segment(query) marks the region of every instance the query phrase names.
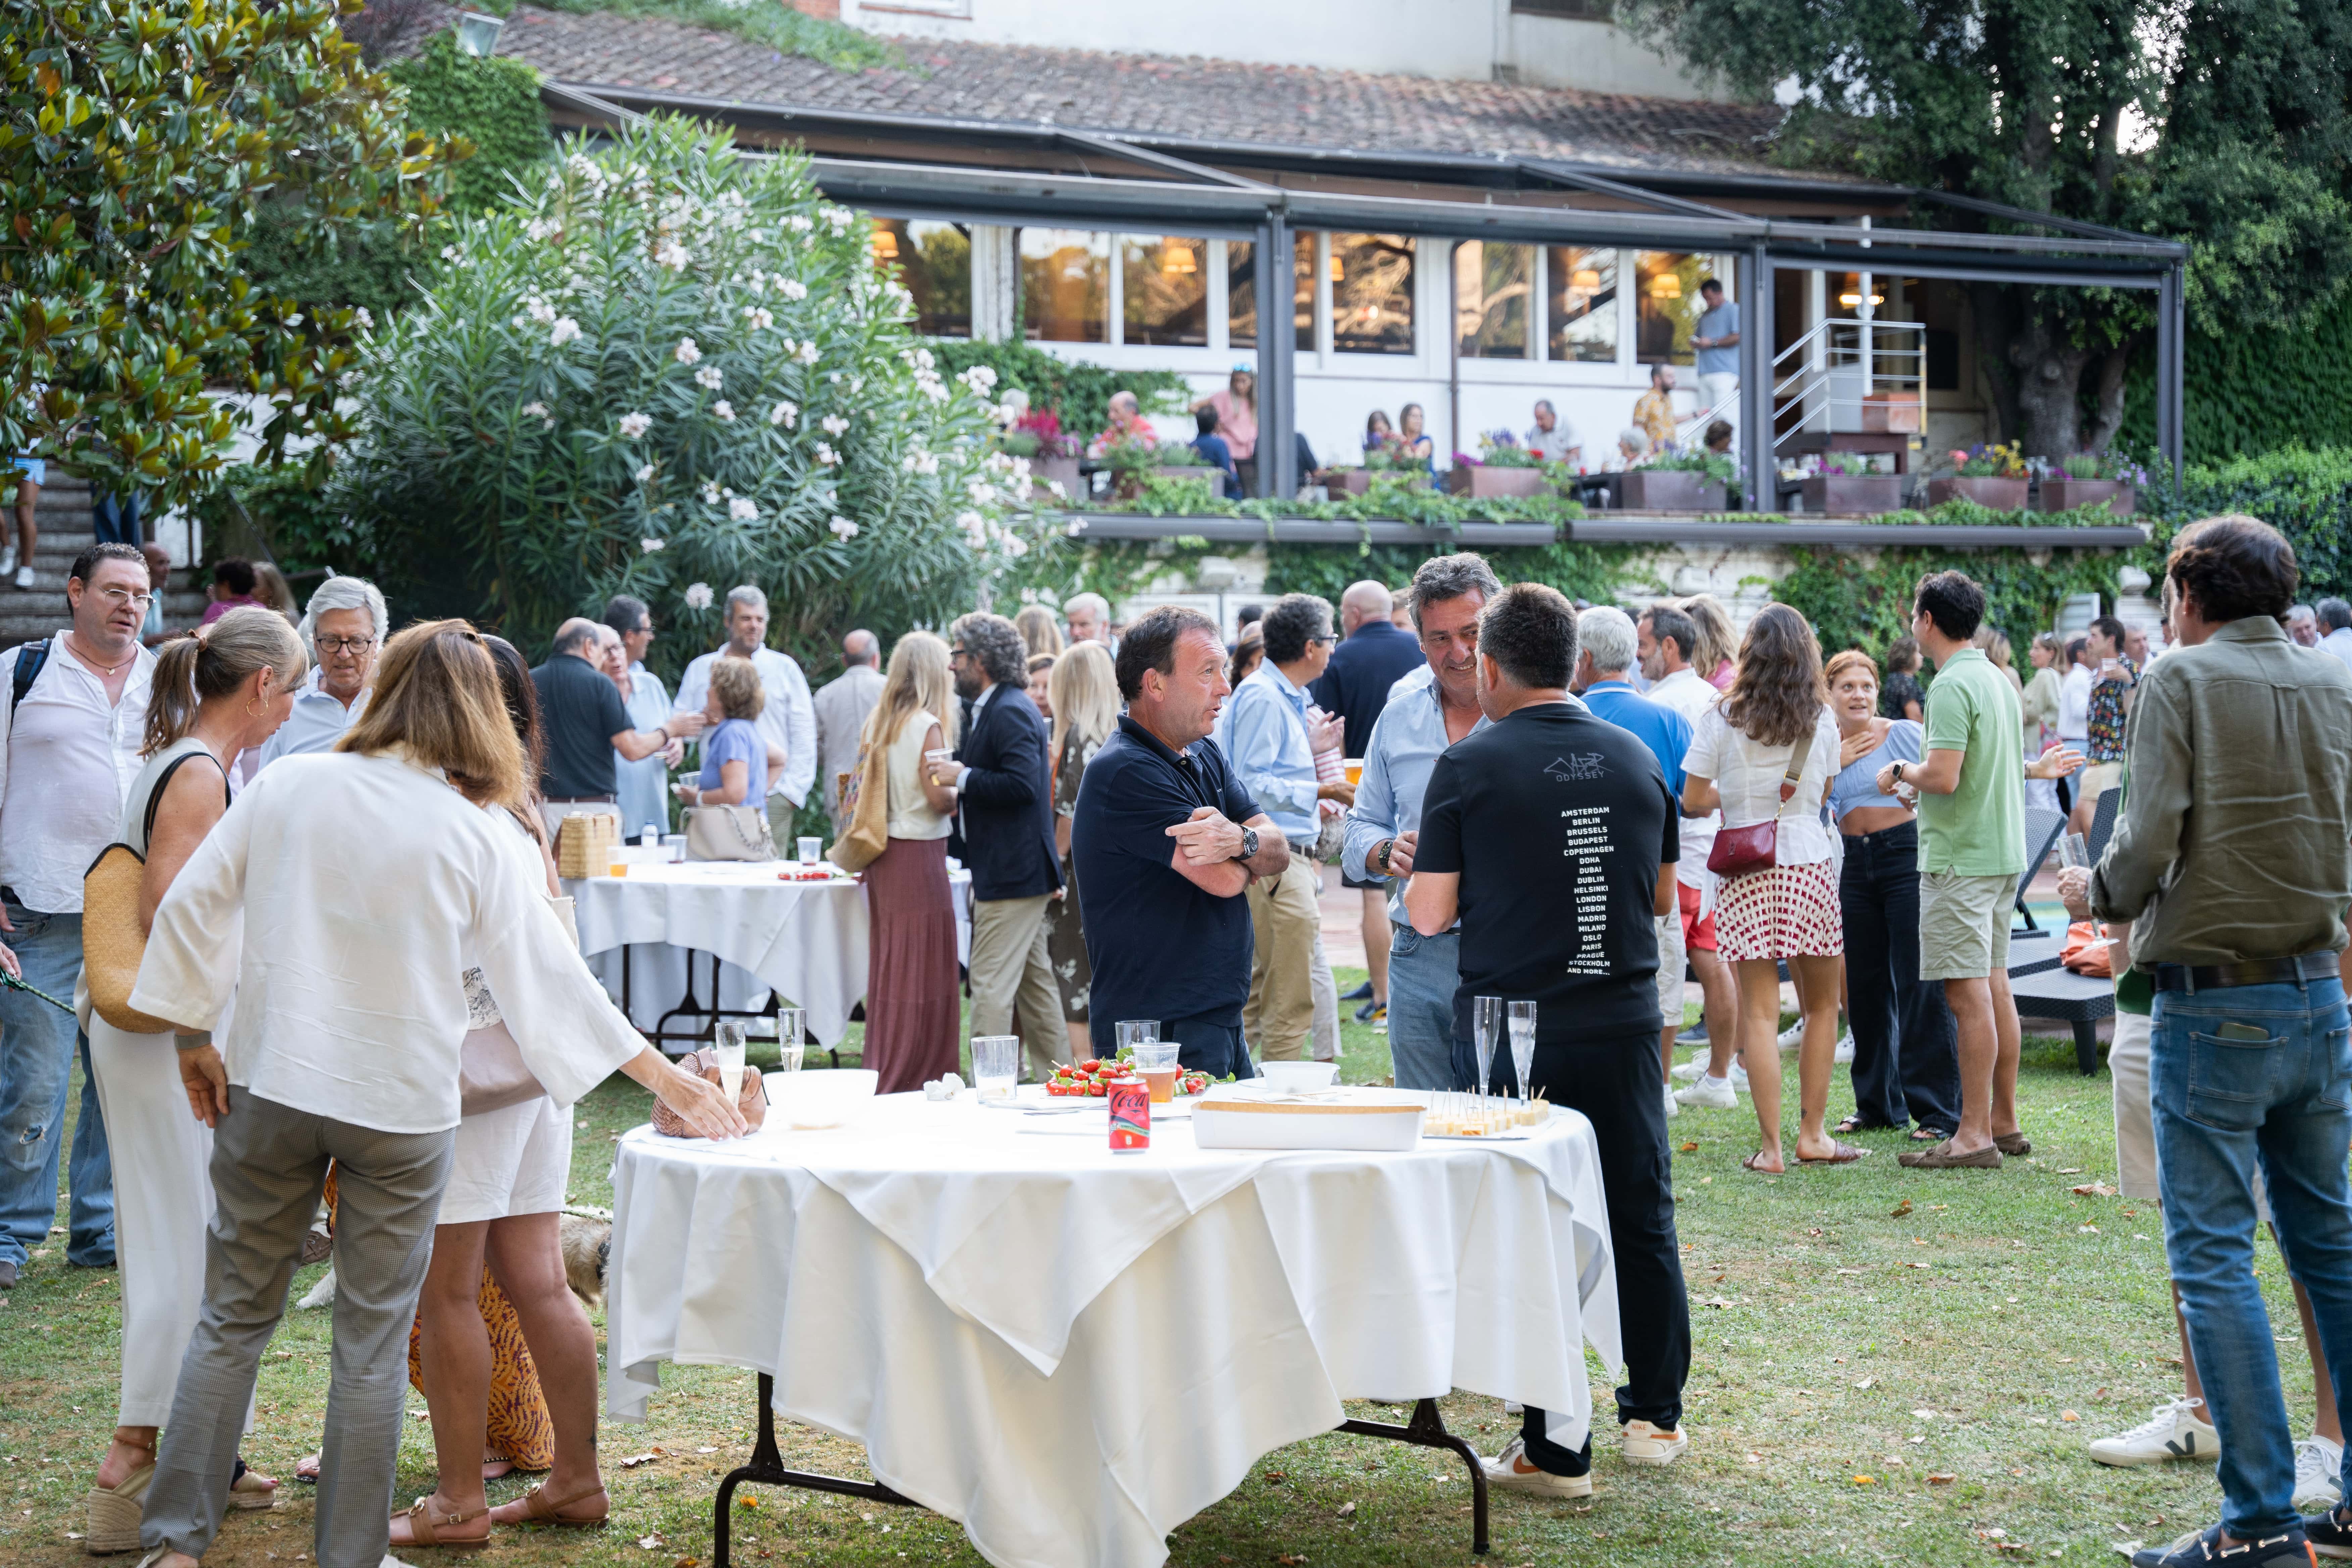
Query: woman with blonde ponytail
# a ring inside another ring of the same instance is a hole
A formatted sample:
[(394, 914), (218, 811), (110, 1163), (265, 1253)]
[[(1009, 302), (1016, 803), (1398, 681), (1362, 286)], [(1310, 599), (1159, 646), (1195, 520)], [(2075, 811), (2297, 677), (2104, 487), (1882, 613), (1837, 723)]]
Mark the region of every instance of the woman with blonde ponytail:
[[(190, 1115), (169, 1035), (129, 1033), (110, 1024), (83, 1003), (91, 1064), (113, 1154), (123, 1327), (121, 1386), (112, 1446), (89, 1494), (89, 1552), (135, 1551), (144, 1494), (153, 1473), (158, 1430), (167, 1416), (203, 1295), (205, 1233), (214, 1210), (210, 1130)], [(241, 606), (159, 648), (145, 729), (145, 765), (129, 793), (116, 838), (144, 857), (141, 908), (142, 935), (174, 879), (228, 807), (227, 773), (241, 754), (260, 746), (285, 721), (309, 664), (300, 640), (282, 616), (257, 606)], [(245, 1469), (240, 1460), (230, 1500), (239, 1508), (269, 1508), (277, 1482)]]

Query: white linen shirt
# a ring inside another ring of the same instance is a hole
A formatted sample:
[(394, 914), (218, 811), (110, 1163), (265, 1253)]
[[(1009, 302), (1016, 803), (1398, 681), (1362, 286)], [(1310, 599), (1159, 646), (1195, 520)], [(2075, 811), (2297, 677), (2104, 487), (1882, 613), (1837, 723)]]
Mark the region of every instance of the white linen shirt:
[(2075, 742), (2085, 742), (2088, 734), (2087, 710), (2094, 681), (2091, 670), (2078, 663), (2070, 667), (2062, 678), (2060, 705), (2057, 731), (2060, 737)]
[(26, 908), (46, 913), (79, 913), (83, 908), (83, 876), (100, 851), (113, 840), (128, 790), (144, 765), (141, 753), (155, 664), (152, 650), (138, 648), (119, 700), (110, 702), (104, 682), (65, 648), (67, 627), (49, 635), (49, 652), (18, 710), (9, 701), (21, 646), (0, 654), (0, 880)]
[[(762, 646), (751, 658), (769, 699), (754, 727), (783, 751), (786, 760), (782, 769), (770, 777), (769, 795), (784, 795), (796, 808), (803, 804), (817, 772), (815, 717), (811, 691), (800, 665), (786, 655)], [(708, 703), (709, 673), (715, 660), (728, 653), (724, 648), (696, 658), (684, 670), (673, 713), (702, 712)]]
[(1827, 704), (1818, 711), (1813, 740), (1794, 794), (1785, 804), (1778, 795), (1794, 745), (1766, 746), (1728, 725), (1718, 708), (1710, 708), (1697, 725), (1685, 761), (1685, 775), (1714, 780), (1719, 791), (1723, 825), (1735, 828), (1777, 818), (1775, 862), (1780, 865), (1801, 865), (1831, 860), (1837, 848), (1821, 817), (1825, 792), (1838, 767), (1841, 740)]
[(572, 1104), (645, 1047), (588, 969), (546, 898), (542, 872), (529, 876), (503, 836), (513, 833), (430, 771), (391, 756), (334, 752), (288, 758), (256, 777), (191, 857), (159, 907), (131, 999), (132, 1007), (191, 1031), (213, 1028), (234, 993), (236, 1004), (223, 1050), (230, 1084), (280, 1105), (378, 1131), (425, 1134), (458, 1124), (460, 1050), (470, 1022), (462, 973), (478, 967), (529, 1066), (558, 1109)]
[[(648, 824), (659, 825), (666, 833), (669, 823), (668, 766), (660, 751), (634, 762), (614, 752), (617, 796), (624, 835), (634, 840)], [(666, 689), (659, 679), (639, 663), (630, 666), (631, 692), (625, 703), (632, 727), (640, 731), (657, 730), (673, 711)]]

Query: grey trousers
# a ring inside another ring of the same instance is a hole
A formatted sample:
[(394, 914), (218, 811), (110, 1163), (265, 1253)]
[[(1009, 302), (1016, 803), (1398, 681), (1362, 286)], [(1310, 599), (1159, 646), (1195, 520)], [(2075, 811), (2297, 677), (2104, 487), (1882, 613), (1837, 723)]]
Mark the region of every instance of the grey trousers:
[(219, 1529), (260, 1356), (279, 1321), (331, 1160), (336, 1161), (338, 1191), (331, 1379), (317, 1497), (315, 1553), (318, 1568), (380, 1568), (388, 1548), (394, 1480), (407, 1387), (406, 1347), (452, 1157), (454, 1130), (425, 1134), (387, 1133), (299, 1111), (233, 1087), (229, 1112), (215, 1128), (210, 1171), (217, 1205), (206, 1238), (205, 1300), (182, 1369), (142, 1522), (142, 1544), (202, 1557)]
[(1041, 1081), (1068, 1047), (1060, 996), (1049, 951), (1050, 926), (1046, 915), (1050, 894), (1003, 900), (973, 900), (968, 967), (971, 1001), (969, 1026), (973, 1037), (1015, 1033), (1015, 1021), (1036, 1076)]

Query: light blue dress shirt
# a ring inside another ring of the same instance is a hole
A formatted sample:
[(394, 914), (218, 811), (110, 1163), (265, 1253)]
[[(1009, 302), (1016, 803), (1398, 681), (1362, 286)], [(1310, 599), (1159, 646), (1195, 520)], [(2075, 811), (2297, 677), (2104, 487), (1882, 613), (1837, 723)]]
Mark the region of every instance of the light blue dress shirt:
[(283, 756), (327, 752), (363, 711), (371, 691), (364, 688), (348, 709), (337, 699), (319, 689), (319, 669), (314, 666), (295, 697), (288, 721), (264, 743), (255, 773)]
[(1270, 660), (1251, 672), (1235, 691), (1228, 708), (1227, 754), (1239, 784), (1255, 798), (1276, 827), (1294, 842), (1313, 842), (1319, 835), (1317, 805), (1319, 783), (1306, 729), (1307, 690), (1291, 683)]
[[(634, 763), (615, 752), (617, 799), (625, 835), (634, 842), (647, 823), (660, 824), (666, 833), (670, 824), (667, 765), (659, 752)], [(632, 728), (641, 731), (657, 729), (673, 714), (670, 700), (663, 683), (639, 662), (631, 666), (633, 690), (625, 704)]]
[[(1374, 725), (1352, 806), (1346, 815), (1342, 869), (1349, 878), (1359, 882), (1373, 880), (1366, 865), (1370, 851), (1383, 840), (1419, 828), (1423, 796), (1436, 759), (1450, 744), (1434, 679), (1407, 689), (1409, 676), (1397, 682), (1394, 694)], [(1404, 878), (1390, 878), (1388, 902), (1391, 921), (1402, 924), (1410, 923), (1403, 904)], [(1489, 722), (1482, 714), (1469, 733), (1485, 729)]]

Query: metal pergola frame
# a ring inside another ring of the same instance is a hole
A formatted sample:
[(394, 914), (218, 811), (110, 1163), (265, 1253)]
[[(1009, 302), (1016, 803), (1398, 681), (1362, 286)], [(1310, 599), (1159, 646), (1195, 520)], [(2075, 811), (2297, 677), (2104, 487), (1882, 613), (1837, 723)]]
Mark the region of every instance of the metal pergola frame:
[[(1598, 245), (1732, 255), (1750, 324), (1739, 342), (1741, 428), (1767, 436), (1744, 442), (1751, 495), (1771, 497), (1779, 480), (1770, 403), (1772, 286), (1778, 269), (1852, 271), (2020, 285), (2155, 289), (2157, 296), (2157, 421), (2159, 450), (2179, 475), (2182, 439), (2185, 245), (1948, 193), (1879, 184), (1685, 170), (1657, 171), (1513, 155), (1485, 156), (1224, 142), (1132, 132), (962, 119), (893, 117), (784, 104), (750, 103), (601, 84), (545, 82), (541, 94), (559, 119), (588, 131), (624, 124), (652, 110), (680, 113), (809, 152), (814, 182), (836, 202), (964, 223), (1039, 221), (1059, 227), (1150, 226), (1251, 242), (1260, 314), (1288, 297), (1293, 229), (1387, 233), (1518, 244)], [(1295, 492), (1295, 354), (1259, 353), (1260, 490), (1275, 497)], [(1892, 214), (1937, 206), (2012, 229), (1859, 228), (1817, 219), (1763, 216), (1710, 204), (1708, 196)]]

